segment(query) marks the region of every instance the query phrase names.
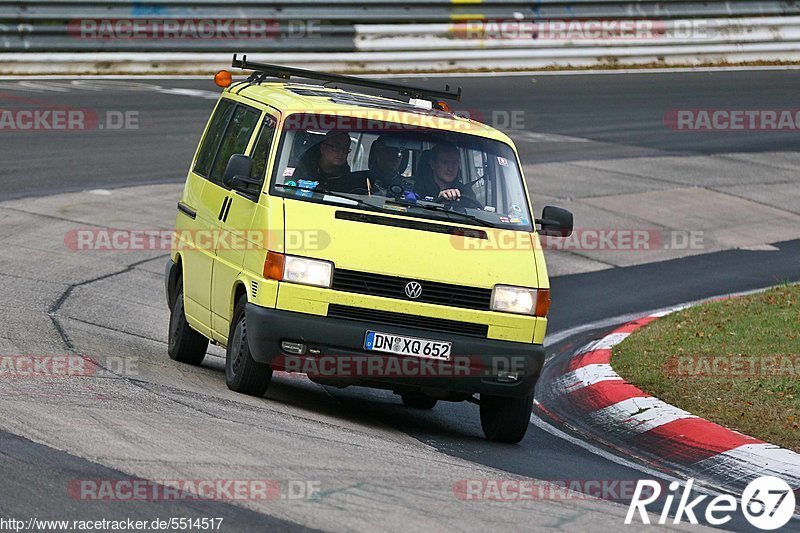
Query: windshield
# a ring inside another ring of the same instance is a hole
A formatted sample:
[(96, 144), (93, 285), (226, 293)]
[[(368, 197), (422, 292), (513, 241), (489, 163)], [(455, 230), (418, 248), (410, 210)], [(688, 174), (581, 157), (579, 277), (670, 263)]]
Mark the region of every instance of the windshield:
[(348, 121), (334, 116), (296, 114), (286, 118), (272, 182), (272, 193), (305, 201), (321, 202), (358, 208), (389, 211), (394, 214), (451, 221), (467, 224), (532, 231), (532, 222), (515, 153), (508, 145), (498, 141), (468, 134), (379, 121)]

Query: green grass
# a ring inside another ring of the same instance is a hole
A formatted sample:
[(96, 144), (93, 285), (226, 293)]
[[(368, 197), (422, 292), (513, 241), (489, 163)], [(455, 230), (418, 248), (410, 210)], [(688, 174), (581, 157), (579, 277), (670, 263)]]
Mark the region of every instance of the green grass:
[(664, 317), (635, 332), (613, 349), (612, 366), (622, 377), (650, 394), (699, 416), (757, 438), (800, 452), (800, 285), (786, 285), (758, 294), (699, 305)]

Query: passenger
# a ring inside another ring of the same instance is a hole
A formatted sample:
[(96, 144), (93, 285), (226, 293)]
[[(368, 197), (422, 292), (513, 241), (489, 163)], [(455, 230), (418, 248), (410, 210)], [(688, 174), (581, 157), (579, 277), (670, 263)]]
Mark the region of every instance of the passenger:
[(388, 146), (388, 136), (380, 136), (372, 145), (369, 160), (370, 178), (376, 180), (379, 187), (387, 190), (392, 185), (402, 185), (402, 179), (400, 166), (403, 159), (403, 152), (400, 148)]
[(461, 201), (468, 206), (473, 207), (478, 206), (482, 207), (471, 187), (463, 184), (459, 176), (460, 170), (460, 151), (455, 145), (447, 144), (439, 144), (432, 149), (429, 165), (431, 171), (429, 177), (417, 180), (416, 192), (420, 199), (431, 198), (435, 201), (455, 202)]
[(413, 189), (413, 180), (401, 175), (401, 167), (404, 167), (403, 162), (408, 160), (403, 158), (403, 150), (399, 148), (388, 145), (390, 137), (384, 135), (376, 139), (370, 147), (367, 170), (353, 172), (353, 176), (359, 184), (359, 193), (366, 194), (387, 194), (392, 185), (399, 185), (409, 191)]
[(321, 142), (311, 148), (304, 154), (293, 175), (293, 179), (300, 183), (300, 180), (317, 181), (320, 188), (330, 191), (349, 192), (358, 187), (351, 173), (347, 159), (350, 151), (350, 138), (348, 132), (334, 131), (329, 131)]

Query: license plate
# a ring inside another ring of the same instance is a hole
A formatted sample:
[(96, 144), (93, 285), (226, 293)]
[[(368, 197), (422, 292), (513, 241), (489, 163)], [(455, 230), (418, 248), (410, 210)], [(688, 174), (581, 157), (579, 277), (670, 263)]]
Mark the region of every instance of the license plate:
[(403, 355), (407, 355), (446, 361), (450, 360), (450, 355), (452, 343), (448, 342), (396, 335), (373, 331), (367, 331), (364, 343), (364, 349), (367, 351), (375, 351)]

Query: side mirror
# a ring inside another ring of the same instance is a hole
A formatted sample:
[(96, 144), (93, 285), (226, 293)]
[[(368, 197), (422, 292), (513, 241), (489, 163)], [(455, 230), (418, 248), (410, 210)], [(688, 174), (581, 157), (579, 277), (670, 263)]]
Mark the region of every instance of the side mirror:
[(233, 188), (233, 179), (238, 176), (249, 178), (251, 177), (253, 162), (252, 158), (241, 154), (235, 154), (230, 156), (223, 175), (223, 182), (226, 187)]
[(230, 157), (223, 175), (223, 183), (231, 189), (251, 199), (255, 200), (260, 191), (262, 182), (251, 177), (253, 162), (252, 158), (239, 154), (235, 154)]
[(567, 237), (572, 234), (573, 226), (573, 214), (569, 211), (565, 209), (553, 206), (545, 206), (542, 212), (542, 218), (535, 221), (542, 227), (539, 232), (542, 235), (560, 237)]

